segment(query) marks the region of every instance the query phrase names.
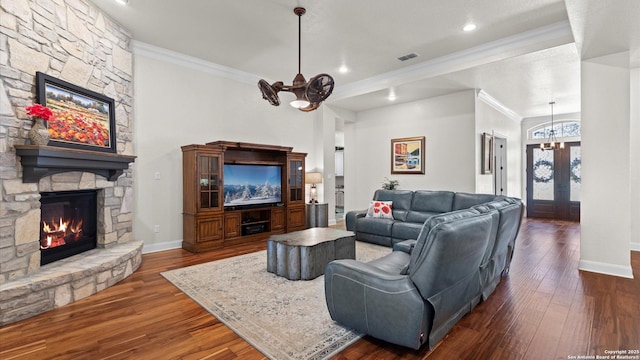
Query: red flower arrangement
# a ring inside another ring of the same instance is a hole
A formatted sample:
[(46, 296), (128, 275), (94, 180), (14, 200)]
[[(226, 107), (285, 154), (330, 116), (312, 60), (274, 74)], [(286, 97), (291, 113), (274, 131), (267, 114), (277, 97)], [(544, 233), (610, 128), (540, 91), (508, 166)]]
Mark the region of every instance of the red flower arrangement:
[(25, 108), (27, 112), (28, 115), (40, 118), (46, 121), (49, 121), (53, 114), (51, 110), (47, 107), (40, 104), (34, 104)]

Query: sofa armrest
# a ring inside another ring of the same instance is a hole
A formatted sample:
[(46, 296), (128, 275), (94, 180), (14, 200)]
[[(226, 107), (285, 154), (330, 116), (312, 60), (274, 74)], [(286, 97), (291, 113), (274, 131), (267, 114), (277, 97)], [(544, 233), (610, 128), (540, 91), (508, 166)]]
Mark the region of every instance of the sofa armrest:
[(433, 314), (431, 307), (426, 304), (408, 276), (404, 275), (391, 274), (370, 265), (354, 260), (335, 260), (328, 264), (325, 270), (325, 296), (330, 315), (337, 322), (380, 339), (397, 344), (417, 349), (426, 341)]
[(405, 240), (394, 244), (393, 247), (393, 251), (401, 251), (406, 253), (410, 255), (415, 245), (417, 240), (413, 240), (409, 239), (411, 240)]
[(358, 210), (354, 211), (349, 211), (345, 216), (345, 222), (346, 230), (351, 231), (355, 231), (355, 223), (357, 218), (361, 218), (366, 216), (367, 210)]

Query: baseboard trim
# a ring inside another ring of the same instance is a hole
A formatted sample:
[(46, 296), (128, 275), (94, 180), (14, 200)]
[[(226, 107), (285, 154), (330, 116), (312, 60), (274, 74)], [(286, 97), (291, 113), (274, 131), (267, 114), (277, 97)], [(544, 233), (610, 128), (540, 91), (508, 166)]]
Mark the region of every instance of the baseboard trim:
[(630, 245), (630, 249), (633, 251), (640, 251), (640, 243), (638, 242), (631, 242)]
[(172, 241), (157, 243), (145, 243), (142, 250), (142, 254), (152, 253), (162, 251), (174, 249), (178, 249), (182, 247), (182, 240), (176, 240)]
[(598, 273), (608, 275), (634, 279), (633, 274), (631, 266), (624, 266), (611, 264), (592, 261), (586, 260), (580, 260), (579, 262), (578, 269), (580, 270)]

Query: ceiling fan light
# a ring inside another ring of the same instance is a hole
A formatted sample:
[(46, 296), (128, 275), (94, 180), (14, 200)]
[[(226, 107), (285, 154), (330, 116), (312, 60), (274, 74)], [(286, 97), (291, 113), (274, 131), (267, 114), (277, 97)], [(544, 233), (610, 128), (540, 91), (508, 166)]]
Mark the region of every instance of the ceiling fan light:
[(290, 105), (293, 107), (298, 109), (303, 108), (304, 108), (310, 105), (310, 103), (308, 100), (302, 99), (296, 99), (292, 101), (291, 100)]

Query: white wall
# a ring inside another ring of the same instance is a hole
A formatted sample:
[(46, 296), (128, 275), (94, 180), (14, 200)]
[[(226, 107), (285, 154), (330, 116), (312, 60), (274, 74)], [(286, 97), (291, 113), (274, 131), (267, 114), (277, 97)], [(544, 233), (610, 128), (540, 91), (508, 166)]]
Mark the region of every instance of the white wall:
[[(146, 249), (158, 250), (169, 247), (179, 247), (182, 236), (182, 159), (181, 146), (189, 144), (203, 144), (211, 141), (224, 140), (292, 146), (294, 151), (311, 153), (313, 149), (313, 129), (314, 113), (305, 113), (292, 108), (285, 102), (277, 108), (263, 100), (256, 85), (229, 79), (214, 75), (205, 68), (189, 67), (189, 59), (185, 60), (183, 66), (159, 57), (136, 53), (134, 48), (135, 153), (138, 157), (134, 163), (135, 185), (134, 235), (136, 239), (144, 239)], [(153, 233), (154, 225), (160, 225), (160, 233)], [(160, 172), (160, 180), (153, 179), (156, 172)]]
[[(375, 190), (381, 188), (381, 184), (385, 177), (398, 180), (400, 189), (424, 189), (475, 192), (476, 157), (475, 94), (473, 90), (453, 94), (359, 112), (355, 124), (345, 124), (345, 166), (345, 211), (366, 208)], [(424, 175), (391, 175), (391, 155), (390, 142), (392, 138), (416, 137), (414, 136), (426, 136), (425, 163), (426, 171)]]
[(631, 250), (640, 251), (640, 68), (633, 68), (630, 73), (630, 99), (631, 103), (630, 116), (630, 168), (631, 208)]
[(626, 277), (633, 277), (630, 261), (631, 222), (630, 155), (630, 110), (631, 106), (630, 91), (630, 71), (626, 67), (613, 65), (616, 61), (610, 56), (581, 62), (582, 141), (581, 234), (580, 269)]
[(521, 139), (521, 123), (508, 117), (480, 99), (476, 99), (476, 134), (475, 138), (476, 142), (476, 184), (475, 193), (494, 193), (494, 174), (481, 174), (481, 165), (482, 143), (481, 136), (483, 132), (490, 134), (499, 134), (507, 138), (507, 195), (519, 198), (522, 198), (522, 166), (521, 157), (523, 145)]

